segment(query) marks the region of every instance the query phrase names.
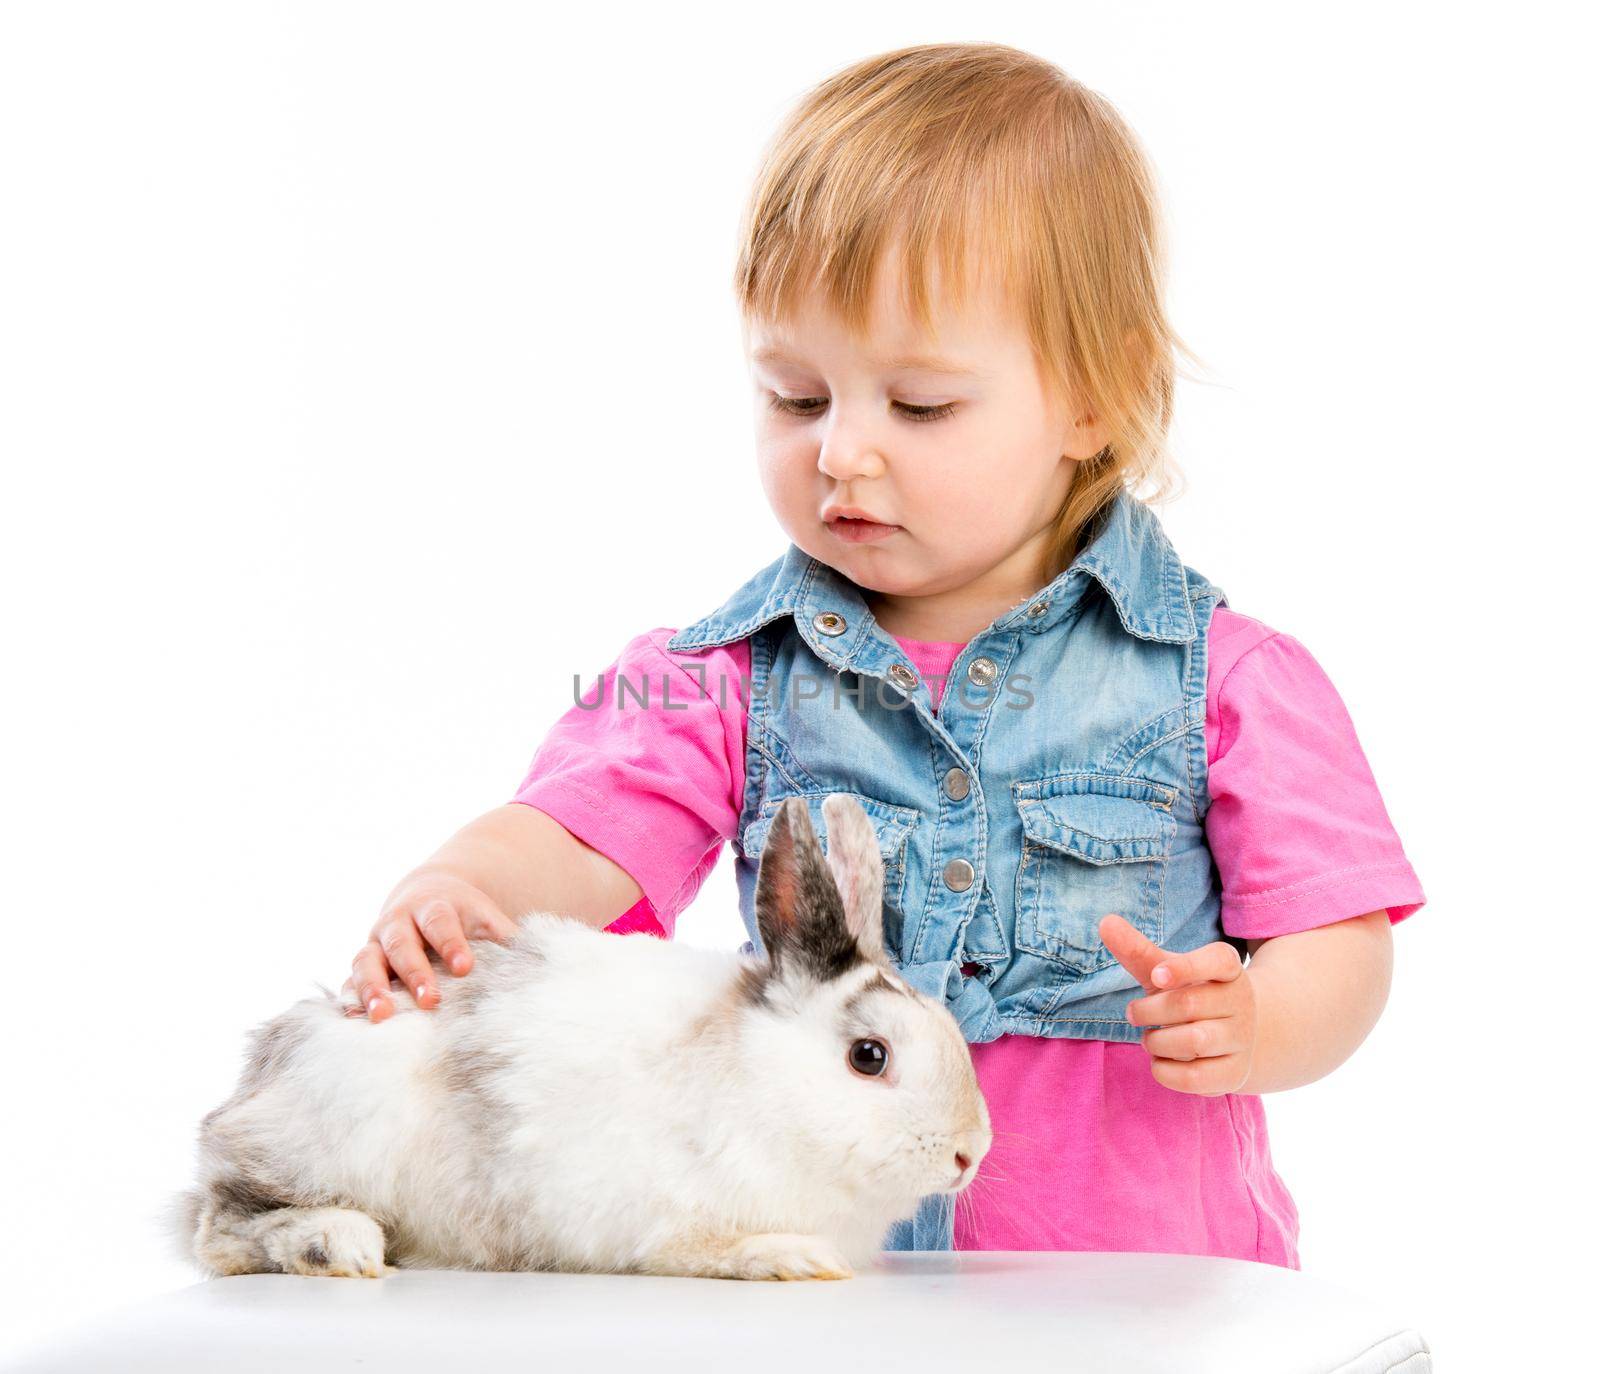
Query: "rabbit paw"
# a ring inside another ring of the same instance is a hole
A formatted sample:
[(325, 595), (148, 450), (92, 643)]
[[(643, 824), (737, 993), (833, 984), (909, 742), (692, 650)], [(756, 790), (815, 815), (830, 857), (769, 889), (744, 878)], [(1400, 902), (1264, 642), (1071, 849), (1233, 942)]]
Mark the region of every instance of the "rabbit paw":
[(342, 1208), (298, 1209), (262, 1240), (265, 1250), (283, 1272), (302, 1275), (380, 1278), (394, 1270), (384, 1262), (385, 1238), (380, 1224), (363, 1212)]
[(833, 1244), (817, 1234), (766, 1233), (747, 1237), (736, 1247), (733, 1258), (738, 1277), (749, 1279), (839, 1279), (853, 1277), (854, 1271)]

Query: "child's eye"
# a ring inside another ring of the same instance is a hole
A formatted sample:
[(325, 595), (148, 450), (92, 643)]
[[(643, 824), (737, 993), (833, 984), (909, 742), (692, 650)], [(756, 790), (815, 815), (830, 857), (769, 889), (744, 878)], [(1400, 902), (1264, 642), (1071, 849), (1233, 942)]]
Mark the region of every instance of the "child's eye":
[(908, 419), (919, 421), (929, 421), (941, 419), (952, 412), (956, 407), (954, 402), (931, 406), (916, 406), (897, 402), (901, 407)]
[[(817, 414), (826, 403), (823, 398), (787, 398), (775, 393), (769, 393), (768, 407), (781, 413), (802, 417), (809, 417)], [(919, 406), (898, 402), (894, 402), (906, 418), (916, 422), (924, 422), (942, 419), (956, 408), (956, 403), (951, 402), (933, 406)]]
[(768, 401), (770, 408), (781, 413), (805, 417), (817, 413), (815, 407), (824, 403), (818, 398), (788, 398), (775, 393), (768, 393)]

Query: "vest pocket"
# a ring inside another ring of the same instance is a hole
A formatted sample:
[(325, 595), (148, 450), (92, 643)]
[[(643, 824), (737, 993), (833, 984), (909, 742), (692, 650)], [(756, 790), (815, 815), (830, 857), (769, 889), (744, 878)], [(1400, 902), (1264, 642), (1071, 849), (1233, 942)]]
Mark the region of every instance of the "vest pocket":
[[(921, 816), (916, 809), (885, 802), (857, 792), (845, 792), (859, 803), (873, 825), (884, 867), (884, 899), (886, 907), (898, 912), (905, 873), (905, 854), (910, 835)], [(824, 789), (813, 792), (775, 796), (764, 801), (743, 833), (742, 846), (744, 857), (757, 863), (777, 809), (792, 795), (798, 796), (806, 802), (813, 828), (826, 855), (827, 849), (826, 825), (821, 807), (827, 797), (845, 789)], [(890, 921), (886, 912), (886, 935)]]
[(1178, 790), (1146, 779), (1088, 772), (1073, 772), (1011, 784), (1023, 831), (1022, 855), (1015, 888), (1015, 941), (1018, 947), (1087, 975), (1117, 963), (1098, 936), (1098, 923), (1105, 914), (1118, 913), (1158, 944), (1164, 935), (1163, 892), (1166, 864), (1177, 826), (1171, 810)]

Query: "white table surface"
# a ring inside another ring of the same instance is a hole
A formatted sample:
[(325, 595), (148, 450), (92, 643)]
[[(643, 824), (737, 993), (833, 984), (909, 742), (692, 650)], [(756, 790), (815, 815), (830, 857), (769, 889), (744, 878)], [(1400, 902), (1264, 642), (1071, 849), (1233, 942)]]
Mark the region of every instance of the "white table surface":
[(874, 1267), (849, 1280), (769, 1282), (602, 1275), (401, 1270), (381, 1280), (254, 1275), (204, 1281), (125, 1309), (45, 1343), (6, 1368), (16, 1374), (293, 1371), (382, 1370), (386, 1374), (503, 1367), (529, 1371), (647, 1371), (651, 1374), (747, 1368), (754, 1374), (835, 1374), (842, 1369), (973, 1371), (1018, 1369), (1087, 1374), (1428, 1374), (1432, 1367), (1425, 1340), (1382, 1304), (1297, 1271), (1245, 1261), (1164, 1254), (1020, 1252), (885, 1252)]

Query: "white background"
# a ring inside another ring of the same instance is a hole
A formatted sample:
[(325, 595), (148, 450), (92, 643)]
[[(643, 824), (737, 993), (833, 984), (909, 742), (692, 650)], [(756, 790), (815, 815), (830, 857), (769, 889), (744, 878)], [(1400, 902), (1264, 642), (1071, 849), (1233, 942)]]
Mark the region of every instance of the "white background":
[[(1267, 1099), (1277, 1166), (1300, 1206), (1305, 1271), (1389, 1299), (1432, 1341), (1441, 1370), (1526, 1368), (1575, 1347), (1578, 1313), (1592, 1308), (1592, 1040), (1595, 548), (1593, 119), (1578, 97), (1588, 42), (1556, 7), (991, 4), (603, 8), (576, 20), (535, 5), (7, 5), (0, 13), (0, 434), (4, 463), (6, 945), (0, 975), (6, 1226), (0, 1253), (1, 1350), (196, 1277), (165, 1253), (152, 1219), (189, 1174), (197, 1119), (231, 1091), (246, 1030), (324, 982), (337, 987), (391, 885), (461, 824), (511, 795), (545, 729), (632, 634), (697, 618), (784, 547), (754, 474), (748, 397), (729, 282), (738, 214), (762, 144), (789, 102), (839, 65), (907, 43), (990, 38), (1039, 52), (1115, 101), (1157, 166), (1173, 236), (1172, 317), (1211, 372), (1181, 387), (1174, 443), (1190, 489), (1161, 513), (1181, 553), (1248, 612), (1304, 641), (1343, 693), (1430, 904), (1396, 930), (1397, 980), (1386, 1016), (1354, 1058), (1322, 1082)], [(679, 929), (696, 944), (742, 940), (726, 855)]]

